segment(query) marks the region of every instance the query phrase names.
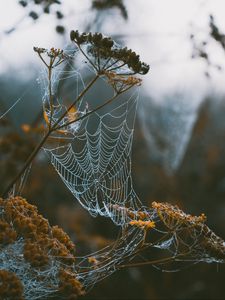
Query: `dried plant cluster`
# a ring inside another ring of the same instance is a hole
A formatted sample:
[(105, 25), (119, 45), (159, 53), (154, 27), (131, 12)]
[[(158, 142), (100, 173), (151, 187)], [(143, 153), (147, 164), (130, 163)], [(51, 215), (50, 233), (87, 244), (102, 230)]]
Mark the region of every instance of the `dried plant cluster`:
[(75, 246), (65, 232), (57, 226), (50, 226), (47, 220), (38, 214), (36, 207), (30, 204), (24, 199), (20, 197), (16, 197), (5, 200), (0, 199), (0, 263), (1, 267), (0, 278), (0, 299), (15, 299), (15, 295), (20, 299), (35, 299), (41, 296), (43, 297), (56, 292), (62, 297), (69, 299), (74, 299), (79, 295), (83, 295), (83, 289), (81, 283), (76, 279), (76, 275), (73, 269), (73, 265), (75, 261)]
[[(130, 71), (130, 75), (139, 74), (143, 75), (147, 74), (149, 70), (149, 66), (145, 63), (140, 61), (140, 57), (135, 52), (130, 49), (126, 47), (122, 48), (115, 44), (115, 43), (111, 38), (105, 37), (100, 33), (94, 33), (96, 34), (88, 33), (83, 33), (81, 34), (77, 31), (71, 31), (70, 36), (71, 40), (74, 41), (80, 48), (82, 45), (89, 44), (88, 52), (93, 55), (96, 60), (97, 64), (97, 71), (107, 70), (108, 71), (121, 70), (122, 67), (127, 66)], [(105, 64), (101, 68), (100, 59), (105, 60)], [(121, 62), (121, 64), (116, 66), (117, 62)], [(108, 62), (114, 60), (113, 64)]]
[(144, 250), (156, 247), (162, 250), (168, 251), (169, 256), (165, 259), (160, 260), (145, 259), (147, 262), (136, 262), (134, 266), (153, 264), (157, 264), (166, 268), (166, 264), (171, 262), (182, 261), (192, 262), (196, 261), (209, 262), (218, 262), (223, 263), (225, 260), (225, 244), (223, 239), (219, 237), (205, 224), (206, 220), (205, 214), (201, 214), (200, 216), (193, 216), (182, 211), (178, 206), (167, 203), (153, 202), (151, 208), (143, 208), (137, 211), (132, 210), (128, 208), (116, 206), (116, 210), (122, 210), (124, 215), (126, 213), (129, 220), (129, 225), (143, 231), (142, 239), (137, 248), (136, 251), (146, 252)]
[[(187, 251), (186, 255), (196, 255), (196, 259), (198, 257), (203, 259), (207, 259), (224, 260), (225, 258), (225, 244), (223, 240), (219, 237), (205, 224), (206, 218), (205, 214), (201, 214), (200, 216), (193, 216), (189, 214), (184, 213), (178, 206), (174, 206), (168, 203), (161, 203), (153, 202), (152, 207), (156, 210), (159, 217), (163, 224), (169, 232), (176, 233), (177, 239), (183, 242), (180, 245), (183, 251)], [(190, 249), (188, 252), (188, 248)]]
[[(57, 226), (50, 226), (47, 220), (38, 214), (36, 207), (30, 204), (24, 199), (20, 197), (6, 199), (0, 199), (0, 262), (1, 266), (0, 275), (0, 298), (7, 299), (38, 299), (40, 295), (44, 298), (49, 295), (56, 294), (64, 299), (76, 299), (76, 297), (84, 294), (83, 286), (77, 278), (81, 278), (84, 282), (91, 276), (94, 283), (96, 274), (99, 280), (105, 277), (106, 266), (109, 273), (124, 268), (151, 264), (163, 266), (171, 262), (184, 260), (211, 261), (222, 262), (225, 258), (225, 248), (223, 240), (214, 234), (204, 223), (206, 219), (204, 213), (198, 217), (186, 214), (176, 206), (165, 203), (152, 202), (152, 209), (140, 211), (133, 211), (125, 209), (130, 219), (128, 226), (119, 240), (98, 255), (94, 254), (86, 257), (81, 264), (87, 267), (83, 268), (79, 261), (78, 265), (75, 256), (75, 247), (66, 233)], [(148, 252), (155, 247), (175, 252), (177, 253), (165, 258), (154, 260), (148, 258), (144, 262), (132, 261), (138, 254)], [(122, 248), (128, 245), (134, 248), (124, 254)], [(171, 237), (176, 241), (176, 245), (167, 244)], [(117, 250), (121, 254), (117, 257)], [(141, 239), (136, 238), (141, 235)]]
[(24, 299), (23, 286), (21, 280), (17, 277), (15, 273), (5, 270), (0, 269), (0, 293), (1, 299), (13, 299), (22, 300)]

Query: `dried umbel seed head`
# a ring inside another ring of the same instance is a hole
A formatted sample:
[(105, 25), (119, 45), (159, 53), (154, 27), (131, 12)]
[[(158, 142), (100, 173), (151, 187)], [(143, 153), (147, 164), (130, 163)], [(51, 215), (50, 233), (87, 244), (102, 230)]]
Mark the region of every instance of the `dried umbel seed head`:
[(47, 53), (48, 56), (52, 58), (64, 58), (65, 55), (62, 49), (57, 49), (52, 47), (50, 50), (43, 48), (37, 47), (33, 47), (33, 50), (39, 54)]
[(121, 92), (125, 90), (130, 87), (135, 86), (140, 86), (142, 81), (141, 79), (136, 77), (137, 76), (127, 76), (117, 75), (115, 72), (105, 71), (103, 73), (108, 79), (108, 83), (113, 87), (116, 92)]
[(15, 230), (5, 221), (0, 219), (0, 245), (7, 245), (12, 243), (15, 242), (16, 238), (17, 238), (17, 234)]
[(70, 299), (72, 300), (77, 299), (78, 296), (80, 296), (84, 295), (84, 291), (82, 286), (80, 282), (75, 278), (74, 274), (68, 271), (62, 270), (60, 270), (59, 273), (59, 291), (66, 299)]
[(33, 47), (33, 50), (38, 53), (40, 54), (48, 52), (47, 51), (47, 49), (38, 47)]
[(52, 47), (50, 50), (43, 48), (37, 47), (33, 47), (33, 49), (38, 55), (41, 59), (42, 61), (48, 69), (52, 68), (51, 69), (56, 67), (66, 60), (71, 59), (71, 56), (64, 53), (65, 52), (61, 49), (57, 49)]
[(1, 271), (0, 269), (0, 299), (4, 299), (11, 300), (15, 299), (19, 300), (23, 300), (25, 299), (23, 295), (23, 286), (20, 280), (15, 274), (15, 273), (2, 269)]
[(48, 255), (43, 247), (40, 246), (38, 242), (32, 242), (29, 240), (25, 242), (24, 247), (24, 257), (26, 261), (30, 263), (31, 266), (35, 268), (39, 268), (45, 266), (49, 263), (49, 259)]
[(184, 213), (183, 211), (176, 206), (166, 203), (152, 202), (152, 206), (157, 212), (162, 221), (166, 224), (167, 224), (167, 219), (171, 221), (171, 220), (176, 221), (177, 226), (178, 225), (180, 224), (193, 225), (193, 226), (204, 223), (206, 221), (206, 217), (203, 213), (199, 216), (193, 216), (189, 214)]
[(140, 61), (140, 57), (135, 52), (130, 49), (126, 47), (122, 48), (117, 45), (110, 37), (105, 37), (100, 33), (80, 33), (77, 31), (71, 31), (70, 36), (71, 40), (73, 41), (81, 48), (82, 45), (90, 45), (88, 50), (91, 55), (95, 57), (98, 61), (102, 59), (105, 60), (113, 60), (116, 62), (120, 62), (122, 63), (120, 67), (116, 66), (116, 68), (114, 63), (112, 69), (112, 64), (108, 64), (106, 63), (102, 70), (112, 71), (126, 65), (130, 71), (130, 74), (143, 74), (141, 75), (147, 74), (149, 70), (149, 66), (145, 63)]
[(184, 213), (178, 206), (174, 206), (168, 203), (163, 203), (153, 202), (152, 206), (156, 211), (159, 218), (162, 222), (169, 232), (176, 232), (176, 239), (180, 236), (183, 242), (183, 246), (189, 247), (189, 252), (191, 253), (195, 252), (205, 256), (203, 258), (213, 261), (224, 261), (225, 257), (225, 244), (223, 240), (219, 237), (205, 224), (206, 217), (203, 213), (199, 216), (193, 216), (189, 214)]

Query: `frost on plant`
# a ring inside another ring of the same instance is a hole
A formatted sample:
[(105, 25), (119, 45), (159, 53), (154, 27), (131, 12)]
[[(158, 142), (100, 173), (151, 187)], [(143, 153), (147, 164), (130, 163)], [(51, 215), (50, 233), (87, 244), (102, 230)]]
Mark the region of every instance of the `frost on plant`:
[(21, 197), (17, 197), (6, 200), (0, 199), (0, 274), (0, 299), (42, 299), (57, 292), (64, 298), (69, 297), (73, 299), (79, 295), (83, 295), (83, 288), (80, 282), (76, 278), (76, 274), (72, 266), (75, 261), (75, 246), (65, 232), (57, 226), (51, 227), (46, 219), (39, 215), (36, 208)]

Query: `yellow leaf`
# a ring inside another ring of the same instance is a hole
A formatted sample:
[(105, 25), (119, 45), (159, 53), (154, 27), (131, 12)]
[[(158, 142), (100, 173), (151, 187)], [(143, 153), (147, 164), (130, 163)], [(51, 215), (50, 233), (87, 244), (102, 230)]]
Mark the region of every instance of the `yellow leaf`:
[(21, 128), (25, 133), (28, 133), (31, 129), (30, 125), (28, 124), (23, 124), (22, 123)]
[(71, 122), (75, 121), (77, 116), (76, 115), (77, 111), (76, 107), (73, 106), (72, 108), (68, 110), (68, 121)]
[(43, 112), (44, 119), (47, 125), (49, 125), (50, 124), (48, 116), (45, 110), (45, 108)]

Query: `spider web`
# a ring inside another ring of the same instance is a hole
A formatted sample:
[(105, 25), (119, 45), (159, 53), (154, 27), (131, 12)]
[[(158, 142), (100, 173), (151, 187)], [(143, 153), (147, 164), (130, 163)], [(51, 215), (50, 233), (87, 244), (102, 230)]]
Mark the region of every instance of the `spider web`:
[(65, 145), (50, 149), (45, 149), (50, 155), (52, 163), (60, 177), (71, 192), (81, 204), (93, 216), (99, 215), (111, 218), (116, 224), (121, 225), (126, 222), (126, 214), (122, 211), (117, 209), (117, 205), (137, 209), (140, 207), (140, 202), (133, 188), (131, 173), (131, 148), (132, 144), (134, 123), (138, 98), (137, 90), (126, 99), (122, 99), (118, 100), (118, 104), (106, 113), (93, 113), (74, 127), (76, 132), (71, 142)]
[[(191, 264), (203, 261), (208, 263), (215, 262), (224, 263), (224, 242), (213, 233), (199, 218), (184, 214), (181, 210), (168, 204), (157, 205), (151, 208), (144, 207), (135, 192), (133, 186), (131, 168), (131, 154), (135, 119), (139, 95), (138, 86), (133, 93), (126, 93), (108, 105), (97, 111), (94, 110), (105, 101), (105, 93), (102, 98), (100, 94), (93, 93), (90, 100), (86, 95), (80, 100), (72, 117), (77, 118), (87, 115), (87, 117), (83, 118), (67, 127), (68, 135), (59, 138), (58, 133), (55, 137), (56, 145), (45, 148), (56, 171), (66, 186), (83, 207), (94, 217), (98, 215), (110, 218), (115, 224), (120, 226), (121, 236), (112, 244), (97, 252), (77, 258), (77, 262), (74, 266), (78, 278), (86, 288), (90, 288), (97, 282), (103, 279), (122, 267), (125, 262), (131, 263), (136, 254), (144, 247), (147, 252), (146, 256), (140, 256), (143, 261), (165, 270), (177, 271), (181, 268), (167, 263), (173, 262)], [(78, 69), (71, 63), (68, 70), (57, 70), (53, 77), (55, 108), (52, 118), (54, 123), (67, 107), (60, 97), (57, 89), (62, 81), (72, 79), (73, 83), (69, 85), (69, 89), (76, 98), (80, 92), (80, 87), (85, 88), (85, 84), (81, 72), (85, 70)], [(150, 239), (146, 237), (146, 231), (143, 227), (131, 226), (132, 219), (143, 222), (153, 221), (156, 225), (150, 232)], [(152, 260), (150, 248), (160, 249), (167, 255), (160, 261)], [(46, 82), (46, 74), (42, 78), (44, 89), (43, 104), (47, 102), (49, 98)], [(67, 124), (69, 120), (64, 118), (59, 125)], [(96, 112), (89, 114), (92, 110)]]

